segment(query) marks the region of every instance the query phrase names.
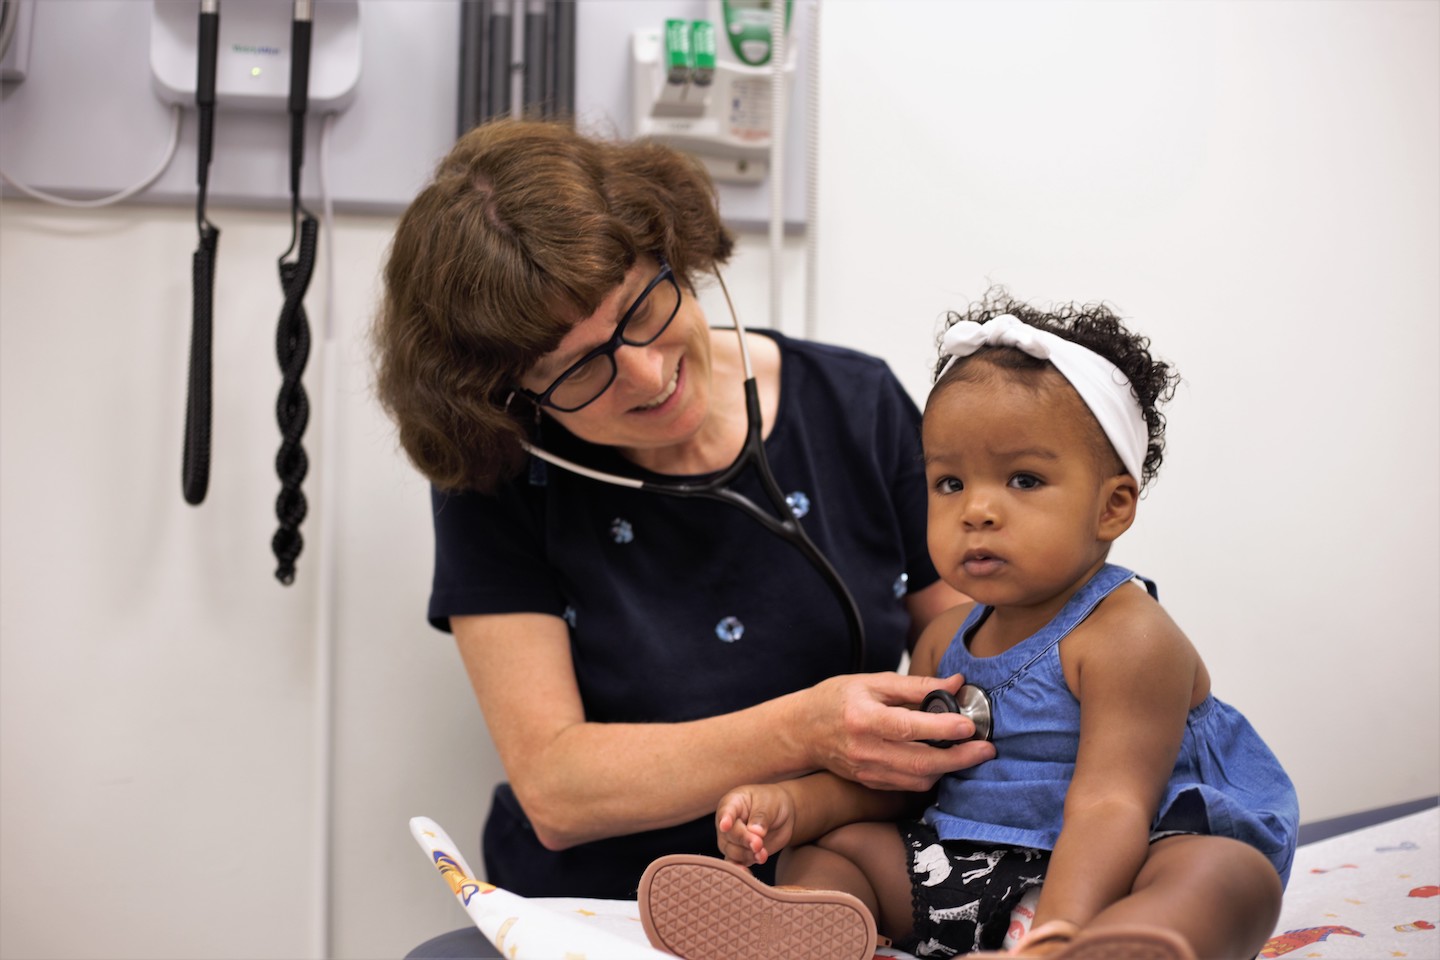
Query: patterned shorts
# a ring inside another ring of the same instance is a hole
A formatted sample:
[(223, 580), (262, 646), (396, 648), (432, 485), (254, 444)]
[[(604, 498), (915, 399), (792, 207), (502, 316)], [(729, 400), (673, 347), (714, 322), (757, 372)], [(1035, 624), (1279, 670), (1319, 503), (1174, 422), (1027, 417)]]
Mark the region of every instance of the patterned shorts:
[(953, 840), (940, 840), (934, 830), (924, 822), (905, 822), (898, 825), (909, 856), (914, 924), (911, 935), (895, 945), (920, 958), (947, 957), (983, 950), (1000, 950), (1008, 929), (1012, 911), (1028, 890), (1041, 884), (1050, 860), (1050, 852), (1031, 848)]

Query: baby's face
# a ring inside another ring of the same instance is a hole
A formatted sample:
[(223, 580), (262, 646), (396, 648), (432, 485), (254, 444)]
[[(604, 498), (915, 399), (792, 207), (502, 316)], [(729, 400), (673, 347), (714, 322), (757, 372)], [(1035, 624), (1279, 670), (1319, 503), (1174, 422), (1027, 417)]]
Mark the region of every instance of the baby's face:
[(930, 398), (922, 425), (929, 499), (928, 540), (931, 557), (944, 581), (983, 604), (1005, 606), (1063, 605), (1072, 591), (1105, 557), (1110, 540), (1102, 538), (1101, 521), (1112, 478), (1095, 452), (1098, 425), (1076, 393), (1058, 373), (1046, 372), (1038, 385), (1018, 382), (1002, 371), (992, 369), (979, 382), (959, 381), (943, 386)]

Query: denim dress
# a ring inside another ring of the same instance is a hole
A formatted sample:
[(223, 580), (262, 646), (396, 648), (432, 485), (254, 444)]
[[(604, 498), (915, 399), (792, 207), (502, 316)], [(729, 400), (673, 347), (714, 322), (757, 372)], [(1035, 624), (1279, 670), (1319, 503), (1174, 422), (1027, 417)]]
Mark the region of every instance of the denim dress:
[[(991, 702), (995, 759), (941, 778), (936, 802), (923, 817), (942, 839), (985, 841), (1053, 851), (1062, 825), (1064, 799), (1075, 769), (1080, 727), (1080, 705), (1065, 681), (1058, 648), (1061, 641), (1112, 591), (1136, 578), (1132, 571), (1108, 563), (1086, 583), (1048, 625), (997, 657), (972, 657), (967, 642), (992, 610), (980, 605), (970, 614), (941, 660), (938, 675), (964, 674), (966, 681), (987, 691)], [(1152, 835), (1181, 832), (1232, 837), (1256, 848), (1272, 862), (1284, 883), (1288, 879), (1296, 843), (1299, 812), (1295, 790), (1283, 767), (1242, 714), (1211, 695), (1188, 713), (1182, 746), (1152, 825)], [(1154, 597), (1154, 584), (1143, 581)]]

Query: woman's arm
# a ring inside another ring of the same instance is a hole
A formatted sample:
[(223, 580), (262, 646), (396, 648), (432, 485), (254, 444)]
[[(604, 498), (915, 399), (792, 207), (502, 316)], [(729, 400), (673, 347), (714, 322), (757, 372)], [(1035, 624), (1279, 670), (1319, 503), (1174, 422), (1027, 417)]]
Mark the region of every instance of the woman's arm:
[(926, 791), (942, 773), (989, 758), (989, 745), (968, 744), (940, 751), (916, 740), (960, 738), (969, 731), (968, 721), (953, 715), (923, 714), (910, 708), (934, 688), (958, 689), (958, 682), (887, 674), (841, 676), (741, 711), (686, 723), (593, 723), (585, 721), (564, 621), (542, 613), (452, 617), (452, 630), (491, 735), (513, 787), (541, 842), (550, 849), (681, 823), (713, 813), (720, 798), (736, 784), (775, 781), (825, 769), (878, 788)]
[(1060, 646), (1067, 682), (1081, 703), (1081, 731), (1075, 773), (1065, 800), (1063, 825), (1044, 884), (1034, 923), (1057, 919), (1083, 925), (1105, 908), (1128, 894), (1148, 854), (1150, 829), (1181, 745), (1188, 711), (1208, 694), (1208, 677), (1196, 652), (1167, 614), (1137, 587), (1117, 591)]

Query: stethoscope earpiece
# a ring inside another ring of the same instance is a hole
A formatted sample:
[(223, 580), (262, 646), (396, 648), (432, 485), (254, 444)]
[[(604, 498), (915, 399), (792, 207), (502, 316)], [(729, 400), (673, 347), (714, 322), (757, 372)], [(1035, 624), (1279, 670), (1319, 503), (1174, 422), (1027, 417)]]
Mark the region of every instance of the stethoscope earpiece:
[(946, 748), (971, 740), (989, 741), (993, 732), (991, 702), (987, 693), (979, 687), (966, 683), (960, 690), (959, 698), (942, 689), (936, 690), (927, 695), (921, 706), (922, 711), (932, 713), (958, 713), (970, 719), (975, 727), (975, 735), (959, 740), (927, 740), (921, 741), (936, 748)]

